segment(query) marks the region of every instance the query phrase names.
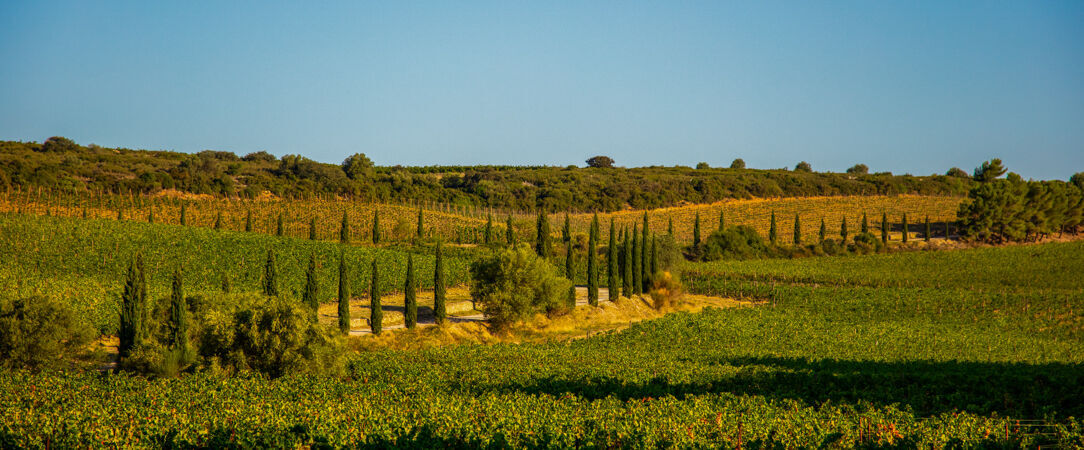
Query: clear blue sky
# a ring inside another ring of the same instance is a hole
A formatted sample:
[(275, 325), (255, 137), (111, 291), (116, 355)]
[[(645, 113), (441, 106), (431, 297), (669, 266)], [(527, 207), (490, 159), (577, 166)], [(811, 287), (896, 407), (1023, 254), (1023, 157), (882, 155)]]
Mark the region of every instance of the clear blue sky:
[(841, 171), (860, 161), (875, 171), (921, 174), (942, 173), (954, 165), (969, 171), (985, 159), (997, 157), (1026, 178), (1065, 179), (1084, 168), (1084, 1), (1061, 1), (585, 2), (581, 1), (357, 2), (188, 1), (182, 2), (66, 2), (2, 0), (0, 12), (0, 139), (41, 141), (56, 134), (87, 144), (193, 152), (205, 149), (301, 154), (324, 162), (339, 162), (350, 153), (365, 152), (379, 165), (480, 164), (578, 164), (596, 153), (612, 156), (620, 166), (726, 164), (740, 156), (753, 168), (791, 167), (805, 159), (817, 170)]

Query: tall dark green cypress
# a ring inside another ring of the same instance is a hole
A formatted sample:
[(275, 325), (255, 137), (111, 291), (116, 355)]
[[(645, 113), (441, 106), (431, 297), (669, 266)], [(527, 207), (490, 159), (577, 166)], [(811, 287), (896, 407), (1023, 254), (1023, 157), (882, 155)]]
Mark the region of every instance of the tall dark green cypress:
[(562, 239), (563, 243), (567, 244), (571, 242), (571, 234), (570, 221), (569, 214), (566, 212), (564, 216), (564, 222), (562, 230)]
[(213, 227), (214, 229), (218, 230), (222, 229), (223, 225), (222, 219), (222, 215), (221, 211), (219, 211), (216, 216), (216, 218)]
[(776, 217), (774, 210), (771, 213), (770, 219), (769, 236), (769, 240), (772, 245), (776, 245), (777, 241)]
[(415, 328), (417, 323), (418, 307), (416, 292), (417, 284), (415, 280), (414, 268), (412, 254), (408, 254), (407, 268), (404, 285), (404, 319), (406, 328), (411, 329)]
[(609, 232), (609, 243), (607, 251), (607, 278), (608, 300), (612, 301), (620, 296), (620, 287), (617, 282), (619, 264), (617, 260), (618, 251), (617, 246), (615, 224), (612, 217)]
[[(655, 235), (652, 235), (651, 244), (651, 254), (650, 269), (650, 273), (655, 274), (659, 273), (661, 269), (659, 266), (658, 254), (657, 239)], [(654, 275), (652, 277), (652, 284), (654, 281)]]
[[(148, 223), (152, 223), (151, 224), (155, 223), (155, 218), (154, 211), (153, 209), (149, 211), (148, 218)], [(84, 219), (86, 218), (84, 215)]]
[(187, 221), (186, 204), (182, 202), (180, 213), (180, 225), (185, 226), (187, 225)]
[(868, 221), (866, 213), (863, 213), (861, 227), (861, 233), (866, 234), (864, 233), (869, 233), (869, 228)]
[(597, 306), (599, 299), (598, 271), (597, 264), (597, 249), (599, 236), (599, 224), (598, 215), (594, 214), (589, 233), (589, 238), (587, 256), (587, 288), (588, 304), (592, 306)]
[(642, 258), (641, 251), (642, 243), (640, 242), (639, 225), (634, 224), (631, 240), (632, 278), (632, 290), (634, 294), (638, 294), (642, 293), (643, 282), (642, 275)]
[(372, 233), (372, 244), (379, 244), (382, 238), (381, 233), (380, 218), (379, 209), (375, 209), (374, 211)]
[(381, 300), (382, 293), (379, 284), (379, 266), (375, 257), (372, 261), (371, 270), (370, 299), (371, 299), (370, 308), (370, 327), (373, 334), (380, 334), (382, 331), (382, 320), (383, 316)]
[(442, 243), (438, 242), (436, 248), (436, 253), (434, 279), (434, 312), (435, 320), (438, 325), (443, 325), (447, 322), (446, 301), (446, 295), (444, 277), (444, 269)]
[(672, 215), (671, 217), (668, 217), (668, 227), (667, 234), (672, 237), (674, 236), (673, 221)]
[(844, 216), (842, 219), (840, 230), (840, 235), (844, 245), (847, 241), (848, 237), (848, 230), (846, 217)]
[(311, 310), (312, 317), (315, 322), (318, 318), (318, 309), (319, 305), (317, 276), (316, 272), (317, 268), (315, 253), (311, 253), (306, 274), (306, 283), (304, 287), (302, 302)]
[(277, 279), (276, 260), (275, 254), (273, 249), (269, 249), (265, 263), (263, 286), (263, 294), (270, 297), (275, 297), (279, 295)]
[(536, 237), (535, 250), (538, 255), (544, 259), (550, 259), (552, 255), (552, 245), (550, 239), (550, 226), (548, 218), (544, 210), (540, 210), (538, 215), (536, 227)]
[(145, 305), (143, 301), (145, 297), (140, 281), (141, 255), (137, 255), (130, 265), (122, 294), (122, 305), (120, 319), (120, 326), (118, 332), (119, 341), (118, 350), (121, 359), (126, 358), (134, 347), (144, 338), (144, 313)]
[(489, 245), (492, 243), (493, 233), (492, 229), (493, 225), (492, 214), (487, 215), (487, 220), (484, 231), (484, 244)]
[(640, 240), (640, 279), (641, 287), (640, 292), (648, 292), (651, 281), (650, 262), (650, 254), (648, 246), (649, 232), (648, 214), (644, 212), (642, 220), (642, 234)]
[(247, 212), (245, 226), (244, 230), (247, 232), (252, 232), (253, 230), (253, 225), (252, 214), (251, 210)]
[(929, 242), (930, 241), (932, 232), (930, 222), (928, 214), (925, 218), (924, 237), (924, 241)]
[(284, 227), (284, 216), (281, 212), (277, 217), (276, 232), (276, 236), (283, 237), (285, 232)]
[(509, 247), (514, 246), (515, 242), (515, 233), (513, 223), (513, 219), (511, 214), (508, 214), (506, 222), (506, 242)]
[(565, 260), (565, 277), (572, 282), (566, 295), (566, 302), (569, 308), (574, 308), (576, 300), (574, 267), (573, 260), (573, 248), (570, 241), (565, 244), (566, 251)]
[(419, 208), (417, 217), (416, 232), (416, 238), (420, 240), (424, 238), (425, 229), (424, 228), (424, 219), (423, 210)]
[(887, 217), (887, 213), (883, 213), (881, 224), (881, 237), (883, 243), (887, 243), (889, 238), (889, 231), (888, 226), (889, 228)]
[(316, 217), (314, 216), (310, 219), (309, 234), (309, 240), (317, 240), (318, 237), (317, 232), (317, 226)]
[(721, 209), (719, 215), (718, 231), (724, 231), (725, 229), (725, 210)]
[(700, 229), (701, 221), (699, 212), (697, 212), (695, 216), (693, 232), (693, 248), (699, 248), (701, 241), (701, 234)]
[(908, 222), (906, 213), (904, 213), (902, 217), (902, 242), (907, 244), (909, 237)]
[(182, 274), (178, 269), (173, 275), (171, 294), (170, 311), (170, 320), (168, 326), (169, 333), (167, 345), (170, 349), (178, 352), (181, 357), (182, 363), (186, 363), (190, 353), (188, 335), (188, 307), (183, 292)]
[(633, 292), (632, 252), (630, 240), (631, 236), (626, 227), (623, 234), (624, 238), (621, 250), (622, 254), (623, 267), (622, 268), (622, 295), (627, 298), (632, 298)]
[(823, 243), (825, 241), (826, 237), (826, 225), (825, 220), (822, 216), (822, 218), (819, 230), (819, 242)]
[(350, 239), (350, 228), (348, 214), (344, 210), (341, 222), (340, 233), (340, 243), (349, 243)]
[(351, 295), (345, 252), (342, 252), (340, 257), (338, 295), (338, 320), (340, 332), (344, 335), (349, 335), (351, 319), (350, 316), (349, 303)]
[(796, 212), (794, 222), (793, 243), (796, 247), (801, 245), (802, 237), (800, 225), (800, 217)]

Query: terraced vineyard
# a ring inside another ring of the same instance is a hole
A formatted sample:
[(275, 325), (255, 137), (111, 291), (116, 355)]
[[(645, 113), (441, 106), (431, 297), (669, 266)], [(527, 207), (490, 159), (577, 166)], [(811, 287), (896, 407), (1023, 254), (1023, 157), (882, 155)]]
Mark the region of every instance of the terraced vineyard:
[[(568, 342), (447, 347), (415, 351), (378, 350), (354, 355), (347, 378), (225, 376), (203, 373), (157, 380), (125, 375), (0, 373), (0, 444), (18, 447), (156, 447), (174, 445), (265, 447), (323, 446), (590, 447), (895, 447), (899, 448), (1084, 446), (1084, 342), (1080, 330), (1084, 280), (1064, 273), (1084, 271), (1084, 243), (1045, 246), (808, 259), (796, 262), (696, 263), (684, 267), (690, 291), (741, 296), (763, 302), (749, 307), (674, 314), (616, 332)], [(975, 280), (997, 280), (1010, 271), (1019, 274), (996, 286), (975, 289)], [(935, 283), (923, 283), (923, 274), (938, 274)], [(843, 279), (850, 269), (862, 275)]]

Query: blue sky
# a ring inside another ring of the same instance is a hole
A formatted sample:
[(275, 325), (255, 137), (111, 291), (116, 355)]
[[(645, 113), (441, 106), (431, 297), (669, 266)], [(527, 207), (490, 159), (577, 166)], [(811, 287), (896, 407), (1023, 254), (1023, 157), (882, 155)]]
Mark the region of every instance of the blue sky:
[(805, 159), (817, 170), (841, 171), (860, 161), (875, 171), (921, 174), (942, 173), (954, 165), (969, 170), (994, 156), (1026, 178), (1065, 179), (1084, 168), (1084, 2), (1072, 1), (603, 2), (278, 2), (206, 1), (184, 2), (62, 2), (3, 0), (0, 11), (0, 139), (41, 141), (54, 134), (70, 137), (80, 143), (193, 152), (205, 149), (302, 155), (333, 163), (362, 151), (380, 165), (480, 164), (579, 164), (596, 153), (612, 156), (620, 166), (726, 164), (738, 156), (755, 168), (791, 167)]

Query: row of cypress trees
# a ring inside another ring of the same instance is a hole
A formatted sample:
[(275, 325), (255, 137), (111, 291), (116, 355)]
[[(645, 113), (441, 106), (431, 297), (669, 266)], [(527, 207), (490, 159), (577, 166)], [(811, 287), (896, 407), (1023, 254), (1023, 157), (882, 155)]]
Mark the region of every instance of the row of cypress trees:
[[(793, 225), (792, 243), (796, 246), (802, 245), (803, 237), (800, 216), (795, 214)], [(775, 211), (771, 211), (768, 238), (771, 244), (778, 245), (778, 235)], [(701, 236), (700, 215), (697, 213), (694, 220), (693, 247), (698, 247), (702, 242)], [(888, 220), (887, 213), (883, 213), (880, 228), (881, 238), (884, 243), (888, 243), (890, 225)], [(905, 243), (910, 240), (910, 228), (906, 212), (904, 213), (901, 220), (902, 233), (901, 240)], [(926, 215), (923, 230), (923, 239), (928, 242), (933, 235), (933, 229), (928, 216)], [(845, 216), (840, 223), (840, 238), (845, 243), (849, 237), (848, 224)], [(827, 229), (825, 221), (822, 217), (818, 234), (819, 242), (825, 241), (827, 237)], [(867, 215), (863, 213), (861, 225), (861, 233), (869, 233), (869, 224)], [(725, 227), (725, 221), (724, 212), (720, 212), (719, 228), (721, 232)], [(947, 238), (950, 232), (950, 224), (946, 221), (943, 225), (943, 235)]]

